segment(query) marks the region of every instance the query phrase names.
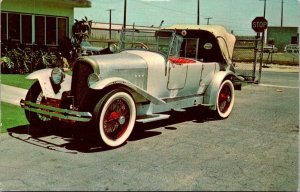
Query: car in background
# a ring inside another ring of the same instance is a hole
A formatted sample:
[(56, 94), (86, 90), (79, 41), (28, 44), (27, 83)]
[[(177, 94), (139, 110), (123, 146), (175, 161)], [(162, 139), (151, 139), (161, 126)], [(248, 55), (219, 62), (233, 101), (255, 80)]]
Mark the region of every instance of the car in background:
[(276, 45), (266, 44), (268, 45), (264, 45), (263, 50), (264, 53), (277, 53), (278, 52), (278, 48), (276, 47), (274, 46)]
[(90, 42), (86, 41), (82, 41), (81, 44), (81, 53), (83, 56), (92, 55), (100, 55), (101, 50), (103, 50), (103, 48), (102, 47), (98, 47), (92, 46)]
[(286, 53), (299, 53), (299, 45), (297, 44), (289, 44), (285, 46), (284, 51)]

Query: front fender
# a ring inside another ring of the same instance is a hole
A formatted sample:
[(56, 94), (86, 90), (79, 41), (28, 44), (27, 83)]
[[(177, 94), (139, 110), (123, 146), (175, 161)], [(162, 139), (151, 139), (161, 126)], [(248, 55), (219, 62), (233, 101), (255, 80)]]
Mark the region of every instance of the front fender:
[(54, 91), (50, 80), (52, 69), (42, 69), (29, 74), (26, 78), (26, 79), (30, 79), (34, 80), (34, 79), (38, 80), (44, 95), (46, 97), (58, 99), (61, 99), (62, 94), (64, 91), (68, 91), (71, 90), (71, 84), (72, 78), (70, 75), (66, 74), (64, 75), (66, 75), (63, 82), (61, 83), (61, 87), (59, 91), (56, 94)]
[(215, 74), (213, 79), (209, 86), (208, 87), (205, 92), (204, 99), (204, 104), (208, 104), (208, 105), (212, 106), (211, 109), (214, 110), (216, 109), (216, 105), (217, 95), (220, 87), (222, 83), (226, 78), (231, 77), (231, 76), (236, 77), (236, 75), (234, 72), (230, 71), (220, 71)]
[(116, 77), (112, 77), (114, 78), (108, 78), (100, 81), (94, 84), (90, 87), (91, 89), (100, 90), (112, 85), (121, 85), (129, 88), (142, 96), (156, 105), (165, 104), (166, 102), (159, 98), (155, 96), (151, 95), (147, 92), (139, 87), (126, 80), (122, 78)]

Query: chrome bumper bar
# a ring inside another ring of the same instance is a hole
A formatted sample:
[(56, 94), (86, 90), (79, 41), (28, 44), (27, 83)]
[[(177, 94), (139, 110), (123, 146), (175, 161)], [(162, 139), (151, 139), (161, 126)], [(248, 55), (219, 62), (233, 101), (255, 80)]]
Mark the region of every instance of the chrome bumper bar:
[(57, 108), (55, 107), (38, 104), (28, 101), (26, 101), (22, 99), (20, 102), (21, 107), (25, 109), (26, 110), (34, 112), (40, 114), (48, 116), (51, 118), (52, 117), (64, 120), (78, 121), (81, 122), (88, 122), (92, 119), (92, 115), (88, 112), (81, 112), (67, 109)]

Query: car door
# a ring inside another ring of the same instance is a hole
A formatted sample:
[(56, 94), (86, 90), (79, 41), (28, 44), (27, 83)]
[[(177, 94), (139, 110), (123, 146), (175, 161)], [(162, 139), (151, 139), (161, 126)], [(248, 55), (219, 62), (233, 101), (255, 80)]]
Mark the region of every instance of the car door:
[(186, 82), (188, 67), (187, 62), (189, 62), (190, 61), (185, 61), (187, 63), (181, 63), (185, 60), (182, 58), (181, 58), (171, 57), (173, 58), (169, 58), (168, 64), (169, 68), (168, 85), (167, 84), (168, 89), (172, 90), (176, 89), (180, 89), (184, 88)]

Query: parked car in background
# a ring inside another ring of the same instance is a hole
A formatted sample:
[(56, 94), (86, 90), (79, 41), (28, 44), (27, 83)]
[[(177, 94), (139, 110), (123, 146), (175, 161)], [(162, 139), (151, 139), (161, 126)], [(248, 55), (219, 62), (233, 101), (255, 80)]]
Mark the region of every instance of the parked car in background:
[(278, 48), (276, 47), (274, 46), (276, 45), (266, 44), (268, 45), (264, 45), (263, 50), (264, 53), (277, 53), (278, 52)]
[(284, 47), (284, 52), (289, 53), (299, 53), (299, 45), (297, 44), (289, 44)]
[(102, 49), (103, 51), (103, 48), (101, 47), (96, 47), (92, 46), (90, 42), (86, 41), (82, 41), (81, 44), (81, 53), (83, 56), (90, 55), (99, 55)]
[(241, 79), (236, 74), (231, 60), (236, 37), (227, 32), (222, 26), (212, 25), (177, 25), (154, 32), (130, 29), (126, 29), (121, 32), (120, 43), (111, 45), (115, 54), (109, 54), (80, 57), (75, 61), (72, 76), (66, 74), (60, 68), (46, 69), (32, 73), (26, 78), (31, 79), (38, 79), (28, 91), (25, 100), (21, 100), (21, 105), (25, 110), (26, 117), (31, 125), (37, 125), (41, 127), (64, 121), (82, 126), (82, 132), (92, 132), (97, 137), (99, 142), (110, 147), (117, 147), (125, 143), (129, 137), (136, 122), (145, 123), (169, 118), (170, 114), (165, 113), (172, 110), (183, 111), (187, 108), (194, 107), (199, 110), (203, 110), (203, 107), (210, 109), (217, 119), (226, 119), (232, 112), (235, 100), (235, 89), (241, 90)]

